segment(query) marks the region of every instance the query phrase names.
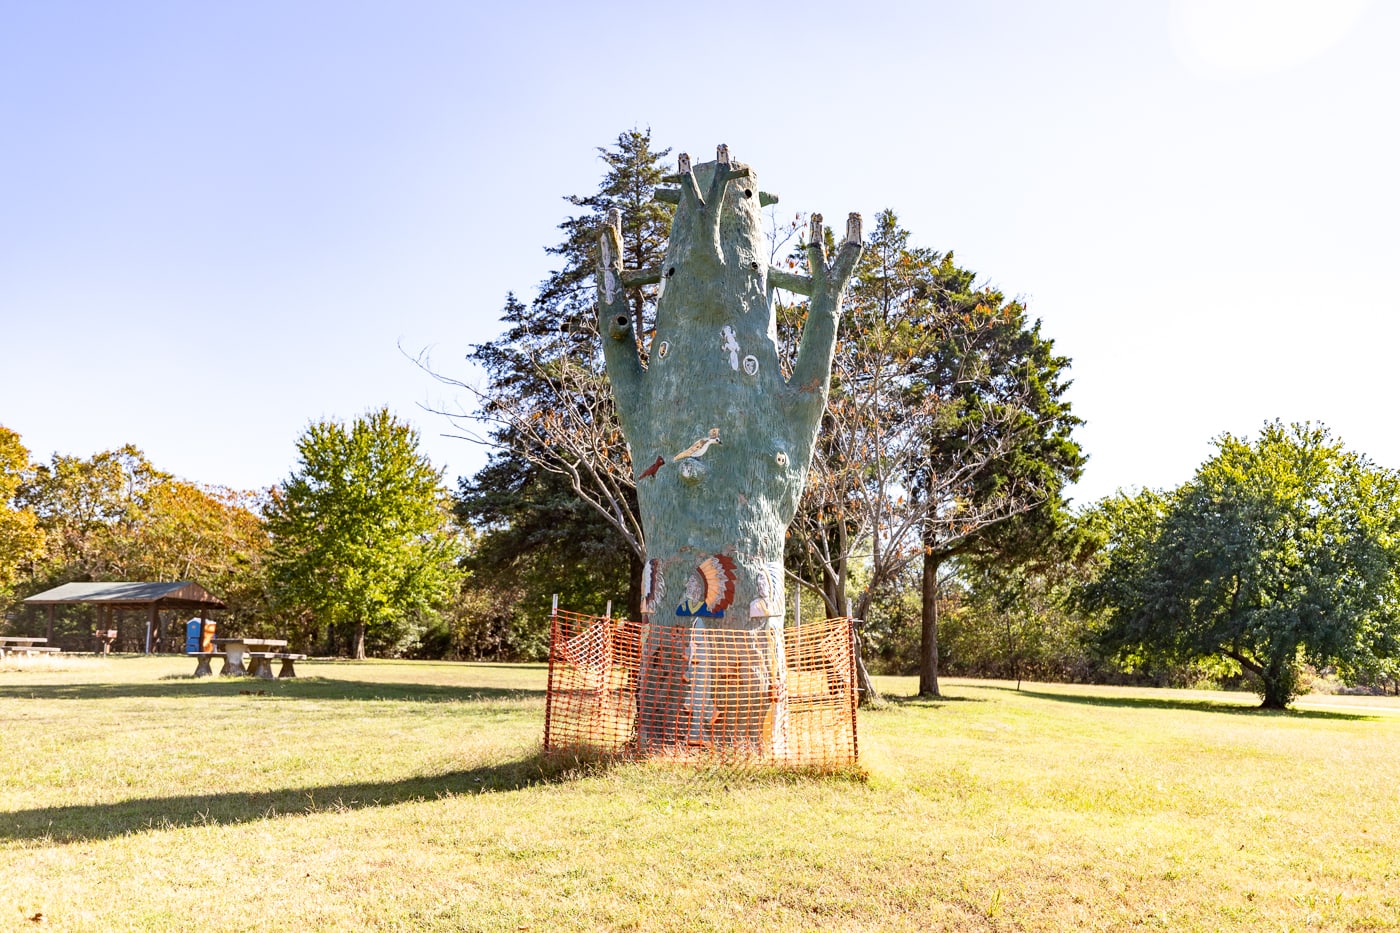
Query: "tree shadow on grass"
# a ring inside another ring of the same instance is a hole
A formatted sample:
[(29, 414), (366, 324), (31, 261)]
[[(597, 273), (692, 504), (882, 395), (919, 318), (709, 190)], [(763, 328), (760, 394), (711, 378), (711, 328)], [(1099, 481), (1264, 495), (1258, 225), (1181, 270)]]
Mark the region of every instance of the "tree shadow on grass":
[(903, 708), (938, 708), (955, 703), (983, 703), (988, 701), (982, 698), (975, 697), (943, 695), (935, 697), (919, 695), (908, 696), (900, 695), (886, 694), (882, 696), (882, 701), (886, 704)]
[(1059, 693), (981, 684), (978, 689), (997, 690), (1042, 699), (1090, 706), (1145, 709), (1162, 709), (1252, 716), (1349, 721), (1375, 720), (1382, 717), (1367, 714), (1303, 709), (1273, 710), (1261, 708), (1257, 703), (1234, 703), (1194, 699), (1080, 695)]
[(235, 825), (264, 819), (349, 811), (458, 796), (516, 791), (535, 786), (572, 781), (607, 770), (611, 762), (536, 753), (518, 760), (395, 781), (350, 783), (249, 792), (231, 791), (135, 799), (111, 803), (48, 807), (0, 813), (0, 840), (34, 840), (56, 843), (102, 840), (140, 831), (177, 829), (205, 825)]
[(199, 678), (179, 676), (160, 680), (134, 683), (100, 683), (13, 685), (0, 686), (0, 699), (77, 700), (106, 700), (130, 698), (181, 699), (203, 697), (247, 696), (251, 698), (270, 698), (363, 701), (443, 702), (486, 700), (532, 700), (544, 698), (544, 688), (512, 688), (356, 681), (311, 676), (279, 680), (265, 680), (257, 678), (215, 676)]

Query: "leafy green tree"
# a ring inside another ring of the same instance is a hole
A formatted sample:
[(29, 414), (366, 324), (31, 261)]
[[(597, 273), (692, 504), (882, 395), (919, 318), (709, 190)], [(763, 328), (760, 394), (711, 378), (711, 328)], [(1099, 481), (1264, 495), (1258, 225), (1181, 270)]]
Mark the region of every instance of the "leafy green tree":
[(1400, 696), (1400, 652), (1391, 652), (1387, 654), (1378, 654), (1366, 645), (1351, 658), (1338, 664), (1338, 673), (1341, 680), (1348, 685), (1364, 688), (1384, 694), (1388, 691), (1394, 695)]
[(1068, 523), (1058, 534), (1036, 535), (1041, 544), (1034, 554), (986, 549), (972, 551), (960, 559), (958, 580), (962, 586), (946, 640), (949, 665), (965, 676), (989, 676), (1017, 680), (1018, 688), (1022, 679), (1055, 682), (1073, 682), (1091, 678), (1099, 672), (1093, 644), (1096, 635), (1090, 619), (1075, 611), (1072, 601), (1075, 588), (1092, 571), (1092, 558), (1098, 542), (1080, 526)]
[(265, 515), (272, 543), (267, 557), (268, 574), (277, 603), (300, 612), (325, 629), (331, 647), (350, 645), (355, 658), (365, 658), (369, 642), (378, 650), (394, 650), (410, 636), (413, 623), (431, 615), (453, 591), (457, 547), (449, 522), (440, 474), (418, 450), (418, 433), (384, 408), (358, 418), (349, 426), (331, 420), (311, 425), (298, 442), (299, 464), (287, 481), (273, 492)]
[(1105, 613), (1104, 644), (1121, 652), (1158, 652), (1177, 657), (1224, 656), (1240, 666), (1254, 681), (1266, 709), (1285, 709), (1300, 690), (1300, 661), (1323, 665), (1395, 656), (1400, 645), (1400, 587), (1396, 574), (1400, 553), (1400, 476), (1345, 448), (1325, 427), (1271, 422), (1253, 443), (1225, 433), (1215, 441), (1216, 454), (1199, 468), (1193, 480), (1170, 495), (1118, 496), (1101, 507), (1099, 520), (1107, 534), (1106, 564), (1080, 596), (1085, 606)]
[(408, 655), (415, 658), (477, 661), (537, 661), (547, 659), (549, 632), (549, 616), (528, 605), (525, 593), (519, 588), (489, 575), (474, 576), (469, 570), (448, 606), (426, 625)]

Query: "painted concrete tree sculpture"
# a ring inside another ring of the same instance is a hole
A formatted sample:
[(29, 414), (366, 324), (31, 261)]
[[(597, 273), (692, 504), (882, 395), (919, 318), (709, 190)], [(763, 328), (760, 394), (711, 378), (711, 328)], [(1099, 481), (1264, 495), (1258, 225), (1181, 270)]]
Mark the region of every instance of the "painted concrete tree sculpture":
[[(642, 662), (639, 739), (644, 748), (699, 735), (713, 718), (712, 681), (722, 674), (697, 653), (687, 633), (694, 628), (770, 629), (778, 641), (778, 662), (755, 655), (738, 674), (751, 687), (782, 678), (783, 542), (804, 485), (827, 396), (842, 299), (861, 252), (861, 216), (850, 214), (845, 239), (829, 263), (820, 215), (813, 215), (807, 251), (810, 276), (795, 275), (767, 264), (760, 208), (777, 199), (759, 190), (753, 169), (732, 160), (721, 145), (715, 161), (692, 166), (688, 155), (678, 157), (677, 188), (659, 189), (657, 197), (677, 204), (664, 264), (656, 269), (626, 270), (622, 266), (620, 217), (615, 211), (599, 237), (598, 301), (605, 359), (621, 425), (638, 471), (637, 492), (647, 549), (643, 586), (643, 613), (653, 624)], [(775, 287), (810, 296), (809, 313), (789, 377), (780, 368), (771, 294)], [(648, 365), (643, 365), (625, 287), (652, 282), (661, 286)], [(759, 742), (762, 716), (740, 731)]]

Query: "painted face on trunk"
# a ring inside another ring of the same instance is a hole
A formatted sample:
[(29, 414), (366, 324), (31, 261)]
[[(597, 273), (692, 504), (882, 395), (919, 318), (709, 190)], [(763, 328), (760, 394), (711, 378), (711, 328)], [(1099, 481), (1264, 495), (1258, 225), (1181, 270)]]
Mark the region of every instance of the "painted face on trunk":
[(706, 617), (711, 615), (705, 597), (705, 582), (699, 571), (691, 571), (687, 578), (684, 591), (684, 599), (675, 612), (678, 617), (695, 616)]

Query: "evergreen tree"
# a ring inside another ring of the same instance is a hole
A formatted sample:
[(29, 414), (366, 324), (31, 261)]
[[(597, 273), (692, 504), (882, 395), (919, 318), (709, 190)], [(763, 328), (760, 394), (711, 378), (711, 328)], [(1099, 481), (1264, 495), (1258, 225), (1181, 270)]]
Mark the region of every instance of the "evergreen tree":
[(793, 541), (806, 578), (821, 591), (829, 612), (864, 618), (880, 591), (904, 584), (911, 566), (922, 566), (921, 694), (937, 694), (937, 614), (940, 571), (950, 559), (974, 549), (1007, 554), (1032, 549), (1036, 540), (1058, 526), (1059, 489), (1078, 476), (1084, 457), (1069, 435), (1078, 422), (1063, 397), (1068, 359), (1054, 355), (1052, 345), (1027, 318), (1024, 307), (993, 289), (976, 286), (975, 274), (956, 265), (952, 254), (915, 247), (891, 210), (878, 215), (851, 289), (824, 430)]
[[(653, 150), (650, 130), (622, 132), (613, 147), (598, 150), (607, 168), (597, 193), (565, 198), (572, 207), (583, 209), (560, 224), (565, 239), (547, 251), (563, 260), (528, 305), (509, 294), (502, 320), (507, 328), (498, 339), (473, 347), (467, 358), (485, 369), (488, 386), (478, 394), (479, 416), (491, 425), (489, 439), (495, 449), (483, 471), (458, 483), (457, 514), (485, 531), (473, 561), (476, 567), (514, 575), (525, 575), (536, 550), (548, 549), (558, 579), (572, 578), (580, 594), (599, 591), (625, 597), (635, 618), (640, 609), (640, 572), (645, 549), (636, 507), (634, 471), (616, 419), (603, 368), (595, 310), (594, 259), (597, 231), (611, 210), (621, 211), (625, 264), (636, 269), (657, 264), (664, 254), (673, 207), (652, 197), (665, 172), (662, 162), (670, 150)], [(627, 290), (640, 352), (647, 359), (657, 294), (655, 285), (636, 285)]]
[(1040, 321), (1030, 321), (1025, 306), (990, 287), (975, 287), (973, 273), (955, 266), (951, 253), (942, 256), (929, 287), (933, 315), (948, 324), (935, 328), (930, 354), (917, 360), (912, 392), (932, 392), (944, 401), (940, 418), (925, 434), (926, 458), (908, 478), (914, 495), (924, 498), (926, 509), (922, 532), (920, 695), (938, 696), (938, 616), (941, 575), (949, 562), (962, 555), (974, 554), (1010, 566), (1034, 559), (1056, 537), (1068, 532), (1061, 490), (1080, 477), (1086, 457), (1071, 433), (1081, 422), (1065, 397), (1069, 359), (1054, 353), (1053, 341), (1043, 336)]

